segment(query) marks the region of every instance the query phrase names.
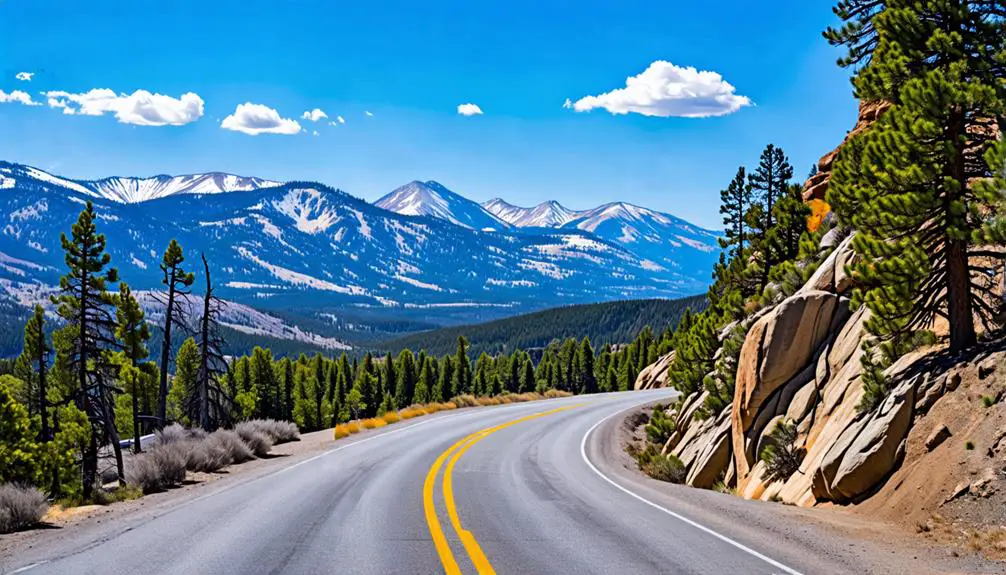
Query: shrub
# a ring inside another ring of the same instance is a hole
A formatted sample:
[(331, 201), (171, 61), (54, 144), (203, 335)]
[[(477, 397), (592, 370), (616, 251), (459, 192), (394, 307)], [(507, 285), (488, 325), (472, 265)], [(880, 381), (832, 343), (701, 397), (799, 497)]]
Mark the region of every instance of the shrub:
[(187, 460), (190, 443), (186, 442), (176, 442), (156, 447), (150, 451), (149, 455), (158, 467), (165, 486), (182, 484), (185, 478)]
[(37, 488), (28, 486), (21, 486), (10, 484), (0, 484), (0, 533), (10, 533), (36, 524), (41, 521), (48, 509), (49, 505), (44, 495)]
[(216, 439), (229, 456), (232, 463), (242, 463), (255, 458), (254, 454), (248, 446), (235, 431), (219, 429), (211, 434), (211, 437), (216, 437)]
[(975, 444), (970, 440), (965, 442), (965, 449), (969, 451), (974, 450), (975, 446)]
[(652, 443), (664, 446), (675, 430), (676, 425), (673, 417), (668, 416), (662, 405), (658, 405), (654, 407), (649, 423), (645, 427), (648, 440)]
[(155, 432), (158, 444), (163, 445), (167, 445), (173, 443), (185, 441), (189, 438), (189, 434), (184, 427), (177, 423), (175, 423)]
[(352, 433), (349, 429), (348, 424), (338, 424), (334, 429), (334, 439), (337, 440), (348, 436)]
[(478, 405), (477, 399), (473, 396), (469, 394), (465, 394), (456, 397), (451, 400), (457, 407), (461, 408), (470, 407), (474, 407)]
[(249, 426), (256, 431), (265, 435), (271, 439), (273, 444), (277, 444), (299, 440), (299, 430), (295, 423), (284, 421), (279, 421), (271, 419), (254, 419), (242, 423)]
[(786, 481), (798, 470), (803, 460), (805, 453), (804, 449), (797, 447), (798, 435), (797, 426), (793, 422), (786, 420), (781, 420), (769, 434), (767, 445), (763, 449), (759, 457), (766, 465), (766, 478), (771, 481)]
[(272, 437), (259, 430), (264, 427), (251, 422), (243, 422), (236, 425), (234, 430), (257, 457), (263, 457), (268, 454), (273, 444)]
[(385, 421), (379, 418), (370, 418), (362, 421), (360, 424), (364, 429), (374, 429), (386, 426), (387, 424)]
[(199, 472), (215, 472), (230, 464), (234, 460), (218, 434), (211, 434), (201, 441), (193, 443), (188, 453), (186, 466), (188, 470)]
[(385, 422), (387, 424), (391, 424), (399, 422), (401, 418), (398, 412), (394, 411), (390, 411), (386, 413), (381, 417)]
[(411, 406), (399, 412), (398, 414), (401, 419), (405, 420), (425, 415), (435, 412), (437, 410), (430, 411), (430, 408), (423, 408), (415, 406)]
[(163, 475), (159, 466), (153, 457), (153, 450), (146, 453), (135, 455), (127, 460), (125, 468), (126, 480), (128, 484), (135, 486), (141, 489), (144, 494), (147, 494), (159, 491), (166, 487)]
[(996, 401), (994, 397), (986, 395), (982, 397), (982, 402), (985, 408), (989, 408), (995, 405)]
[(672, 483), (679, 484), (685, 481), (687, 474), (687, 469), (683, 463), (675, 456), (658, 454), (650, 459), (642, 467), (643, 472), (655, 479)]

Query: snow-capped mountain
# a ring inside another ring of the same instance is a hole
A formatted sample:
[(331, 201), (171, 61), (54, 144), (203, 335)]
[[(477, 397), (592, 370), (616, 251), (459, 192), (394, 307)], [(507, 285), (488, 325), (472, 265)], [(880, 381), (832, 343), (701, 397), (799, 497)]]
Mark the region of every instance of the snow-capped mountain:
[(518, 227), (559, 227), (580, 216), (580, 212), (569, 209), (554, 201), (547, 201), (530, 208), (521, 207), (509, 203), (499, 198), (495, 198), (482, 204), (483, 208), (505, 222)]
[(718, 257), (720, 249), (717, 241), (719, 236), (714, 232), (700, 228), (672, 215), (621, 202), (607, 204), (579, 213), (578, 217), (564, 224), (560, 229), (578, 229), (620, 246), (642, 258), (663, 268), (675, 270), (683, 274), (693, 276), (704, 273), (708, 274), (710, 258)]
[(180, 194), (215, 194), (242, 191), (252, 191), (281, 185), (281, 183), (253, 177), (244, 177), (221, 173), (214, 173), (174, 176), (160, 175), (146, 178), (128, 177), (113, 177), (90, 181), (66, 179), (29, 166), (0, 162), (0, 189), (13, 187), (19, 183), (30, 185), (34, 182), (46, 183), (92, 197), (105, 199), (120, 203), (137, 203)]
[(494, 230), (508, 227), (506, 223), (475, 202), (452, 191), (435, 181), (422, 182), (413, 181), (397, 189), (377, 200), (374, 205), (401, 215), (434, 217), (461, 226), (478, 230)]
[[(318, 307), (324, 305), (345, 305), (406, 310), (456, 306), (528, 308), (568, 303), (644, 297), (675, 297), (704, 291), (715, 254), (683, 242), (665, 247), (687, 264), (678, 269), (619, 245), (602, 214), (558, 228), (516, 228), (497, 219), (477, 205), (434, 183), (410, 185), (391, 194), (404, 201), (395, 207), (407, 211), (409, 196), (428, 206), (442, 199), (451, 210), (450, 219), (401, 215), (320, 184), (294, 182), (255, 190), (211, 195), (182, 191), (152, 200), (123, 203), (121, 195), (98, 195), (88, 182), (62, 178), (23, 165), (1, 164), (0, 171), (0, 277), (54, 285), (64, 266), (58, 235), (69, 229), (87, 199), (93, 202), (115, 266), (135, 289), (158, 289), (161, 280), (157, 265), (169, 240), (176, 237), (192, 257), (203, 251), (217, 271), (220, 296), (238, 302), (280, 307)], [(634, 236), (655, 233), (653, 228), (634, 220)], [(172, 181), (194, 181), (181, 176)]]

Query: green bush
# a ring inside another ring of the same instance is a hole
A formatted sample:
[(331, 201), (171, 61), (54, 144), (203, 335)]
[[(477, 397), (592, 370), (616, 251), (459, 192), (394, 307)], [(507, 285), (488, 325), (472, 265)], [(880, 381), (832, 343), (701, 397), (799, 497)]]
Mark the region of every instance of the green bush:
[(666, 411), (662, 405), (656, 405), (653, 410), (649, 422), (646, 426), (645, 429), (649, 442), (663, 446), (671, 436), (675, 430), (675, 422), (673, 417), (667, 415)]
[(760, 459), (766, 464), (766, 478), (771, 481), (785, 481), (798, 471), (806, 452), (802, 449), (797, 447), (798, 435), (797, 427), (792, 421), (784, 420), (779, 422), (769, 435), (768, 442), (760, 454)]
[(676, 457), (672, 455), (665, 456), (658, 454), (650, 459), (642, 467), (643, 472), (655, 479), (672, 483), (679, 484), (685, 481), (687, 474), (687, 469), (681, 461)]

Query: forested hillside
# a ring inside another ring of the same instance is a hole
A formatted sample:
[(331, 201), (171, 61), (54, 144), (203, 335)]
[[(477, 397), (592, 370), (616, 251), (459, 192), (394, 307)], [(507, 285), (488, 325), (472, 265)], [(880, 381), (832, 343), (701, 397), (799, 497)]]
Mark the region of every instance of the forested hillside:
[(387, 341), (375, 347), (381, 351), (397, 352), (402, 349), (425, 349), (428, 353), (440, 355), (451, 352), (459, 336), (467, 337), (473, 354), (487, 353), (493, 355), (534, 348), (541, 348), (556, 340), (587, 337), (597, 344), (618, 344), (630, 342), (648, 326), (659, 332), (675, 327), (687, 308), (699, 313), (707, 306), (705, 296), (700, 295), (676, 300), (657, 299), (621, 301), (560, 307), (480, 324), (445, 328), (411, 335)]

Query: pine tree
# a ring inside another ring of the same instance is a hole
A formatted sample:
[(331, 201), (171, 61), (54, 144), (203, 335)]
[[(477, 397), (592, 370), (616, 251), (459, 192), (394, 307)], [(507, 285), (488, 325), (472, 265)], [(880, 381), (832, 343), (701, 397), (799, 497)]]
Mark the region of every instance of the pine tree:
[(800, 185), (791, 185), (785, 188), (774, 208), (776, 225), (768, 232), (768, 239), (769, 249), (777, 263), (796, 259), (799, 253), (801, 236), (807, 231), (807, 219), (812, 211), (802, 198), (802, 189)]
[(415, 389), (414, 402), (420, 404), (425, 404), (431, 401), (430, 393), (434, 387), (433, 370), (432, 366), (433, 362), (430, 357), (424, 356), (417, 384)]
[[(41, 426), (38, 440), (44, 443), (52, 439), (53, 434), (50, 424), (49, 412), (51, 407), (48, 394), (47, 372), (50, 354), (52, 350), (47, 341), (45, 333), (44, 311), (41, 305), (36, 305), (32, 314), (25, 326), (24, 333), (24, 347), (19, 361), (28, 368), (26, 377), (22, 378), (28, 389), (35, 392), (28, 395), (28, 413), (32, 414), (34, 410), (39, 413)], [(34, 403), (35, 410), (31, 409)]]
[(159, 426), (163, 426), (165, 421), (168, 390), (168, 370), (171, 359), (172, 335), (175, 326), (187, 332), (188, 328), (185, 323), (187, 311), (185, 306), (189, 292), (186, 288), (190, 287), (194, 281), (194, 274), (185, 271), (182, 267), (185, 258), (181, 246), (172, 238), (163, 256), (160, 268), (163, 274), (162, 283), (166, 286), (167, 292), (156, 296), (164, 306), (165, 322), (163, 328), (163, 336), (160, 366), (159, 393), (157, 418)]
[(748, 176), (751, 191), (752, 207), (748, 212), (748, 223), (752, 230), (752, 246), (755, 253), (754, 261), (759, 279), (759, 288), (763, 289), (768, 283), (770, 269), (783, 259), (776, 252), (772, 235), (777, 223), (776, 203), (783, 197), (793, 176), (793, 169), (781, 148), (769, 144), (762, 152), (757, 169)]
[(999, 3), (926, 0), (895, 5), (878, 11), (871, 20), (871, 43), (862, 48), (862, 31), (835, 32), (834, 41), (850, 47), (850, 57), (869, 61), (853, 78), (858, 97), (868, 100), (885, 100), (893, 104), (870, 128), (851, 139), (838, 156), (827, 197), (840, 218), (858, 229), (853, 245), (861, 259), (852, 269), (856, 287), (853, 304), (866, 304), (872, 314), (865, 328), (876, 337), (887, 363), (904, 351), (916, 332), (930, 327), (938, 316), (948, 321), (951, 352), (958, 352), (976, 342), (975, 316), (989, 330), (998, 310), (991, 297), (992, 281), (983, 257), (1000, 258), (998, 252), (975, 245), (984, 224), (999, 207), (980, 194), (980, 182), (994, 175), (985, 153), (995, 144), (994, 122), (1003, 115), (1006, 88), (1004, 67), (1006, 33)]
[(451, 397), (459, 395), (472, 393), (472, 374), (471, 365), (467, 355), (468, 341), (462, 336), (458, 336), (457, 348), (453, 364), (453, 373)]
[(528, 355), (525, 353), (522, 363), (522, 373), (518, 390), (518, 393), (525, 393), (533, 391), (535, 388), (535, 376), (533, 363)]
[(415, 358), (410, 350), (406, 349), (400, 352), (397, 362), (397, 379), (395, 380), (394, 397), (395, 402), (398, 407), (403, 408), (412, 404), (416, 386), (417, 374)]
[(432, 399), (437, 402), (444, 402), (448, 401), (454, 397), (452, 389), (454, 378), (454, 368), (452, 356), (446, 355), (441, 360), (442, 367), (437, 381), (437, 385)]
[(146, 343), (150, 336), (144, 313), (126, 282), (120, 282), (117, 312), (117, 325), (115, 334), (122, 349), (122, 368), (120, 372), (120, 380), (126, 383), (126, 390), (131, 397), (131, 418), (133, 437), (133, 452), (141, 453), (140, 398), (145, 394), (146, 382), (150, 374), (150, 364), (144, 361), (149, 355)]
[(200, 360), (199, 347), (194, 338), (186, 339), (180, 347), (175, 359), (175, 372), (170, 381), (170, 388), (168, 400), (168, 417), (172, 420), (187, 426), (198, 424), (198, 382), (200, 366)]
[(739, 258), (744, 254), (747, 240), (745, 218), (749, 209), (751, 200), (751, 186), (746, 180), (746, 169), (742, 166), (738, 170), (735, 176), (726, 189), (720, 192), (721, 201), (720, 212), (723, 216), (724, 236), (718, 241), (721, 247), (729, 250), (730, 257)]
[(579, 364), (577, 369), (579, 377), (577, 392), (583, 394), (590, 394), (598, 392), (598, 385), (595, 374), (594, 367), (594, 351), (588, 336), (584, 337), (581, 343), (578, 355)]
[(107, 283), (118, 282), (117, 269), (108, 267), (111, 257), (105, 252), (106, 242), (104, 235), (98, 233), (94, 222), (96, 217), (93, 205), (89, 201), (71, 230), (71, 238), (61, 233), (61, 242), (69, 272), (60, 278), (60, 294), (51, 298), (57, 309), (57, 314), (64, 320), (69, 338), (73, 340), (66, 363), (74, 373), (73, 377), (77, 388), (74, 399), (78, 408), (86, 414), (91, 425), (90, 437), (82, 455), (82, 491), (85, 498), (91, 497), (97, 480), (98, 447), (108, 440), (112, 443), (120, 478), (123, 474), (121, 452), (114, 423), (114, 391), (106, 352), (117, 344), (114, 339), (115, 321), (110, 310), (115, 304), (115, 297), (107, 291)]

